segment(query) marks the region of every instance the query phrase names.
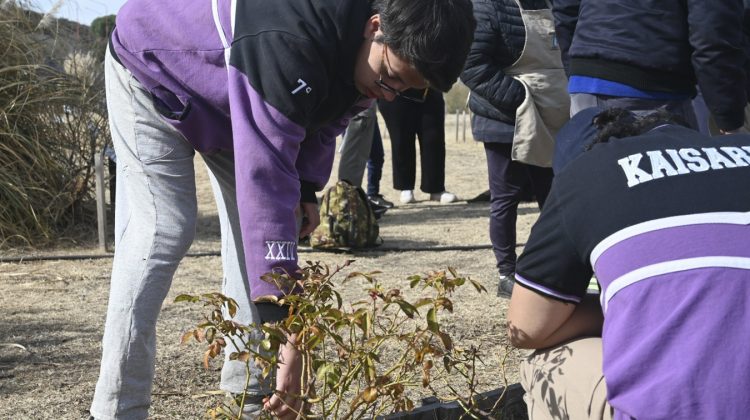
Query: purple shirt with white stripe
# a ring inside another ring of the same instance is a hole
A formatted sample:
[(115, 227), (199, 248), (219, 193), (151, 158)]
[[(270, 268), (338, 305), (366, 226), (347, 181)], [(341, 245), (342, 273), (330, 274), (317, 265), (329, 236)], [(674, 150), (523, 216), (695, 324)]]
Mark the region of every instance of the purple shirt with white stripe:
[(747, 391), (750, 387), (750, 311), (745, 307), (750, 300), (750, 136), (740, 135), (712, 139), (682, 127), (666, 126), (637, 137), (615, 140), (594, 147), (557, 174), (553, 188), (516, 268), (518, 284), (552, 298), (575, 303), (583, 297), (593, 273), (600, 283), (605, 320), (603, 332), (603, 369), (607, 384), (608, 398), (618, 419), (744, 418), (750, 407)]

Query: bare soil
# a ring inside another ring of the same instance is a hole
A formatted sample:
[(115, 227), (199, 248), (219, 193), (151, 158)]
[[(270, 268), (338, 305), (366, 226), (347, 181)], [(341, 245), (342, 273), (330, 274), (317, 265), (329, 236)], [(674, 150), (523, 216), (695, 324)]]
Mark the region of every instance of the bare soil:
[[(0, 419), (86, 419), (98, 373), (101, 337), (107, 304), (111, 258), (60, 260), (0, 264)], [(504, 322), (507, 300), (495, 297), (497, 274), (488, 236), (488, 203), (469, 204), (464, 201), (445, 205), (429, 201), (427, 193), (415, 192), (418, 203), (399, 206), (398, 193), (391, 188), (390, 143), (385, 130), (386, 161), (381, 188), (387, 198), (397, 203), (380, 221), (383, 249), (346, 255), (300, 250), (300, 259), (326, 262), (332, 265), (351, 258), (356, 260), (350, 269), (358, 271), (382, 270), (380, 277), (388, 287), (408, 289), (407, 276), (451, 266), (483, 284), (490, 293), (479, 295), (468, 286), (454, 296), (455, 314), (443, 320), (457, 343), (481, 346), (484, 364), (479, 367), (480, 392), (504, 386), (504, 376), (510, 384), (518, 381), (517, 363), (521, 353), (509, 349), (504, 332)], [(159, 343), (151, 415), (153, 419), (203, 418), (206, 409), (214, 405), (217, 397), (205, 394), (218, 388), (219, 367), (217, 362), (209, 371), (202, 368), (200, 346), (179, 344), (180, 334), (200, 318), (200, 307), (172, 302), (178, 294), (220, 291), (221, 265), (219, 256), (185, 257), (175, 276), (170, 294), (164, 303), (157, 329)], [(456, 118), (448, 115), (446, 127), (446, 188), (465, 200), (487, 190), (487, 169), (482, 145), (472, 141), (469, 130), (463, 142), (463, 126), (456, 132)], [(212, 195), (202, 162), (196, 158), (200, 215), (197, 238), (190, 253), (217, 252), (220, 246), (218, 221)], [(535, 205), (524, 203), (519, 209), (518, 229), (519, 253), (538, 214)], [(46, 250), (45, 254), (98, 254), (93, 237), (92, 242)], [(354, 282), (343, 290), (346, 299), (356, 300), (362, 297), (362, 288)], [(22, 251), (4, 251), (5, 257), (19, 255)], [(470, 251), (450, 248), (474, 246)], [(336, 179), (335, 165), (332, 180)]]

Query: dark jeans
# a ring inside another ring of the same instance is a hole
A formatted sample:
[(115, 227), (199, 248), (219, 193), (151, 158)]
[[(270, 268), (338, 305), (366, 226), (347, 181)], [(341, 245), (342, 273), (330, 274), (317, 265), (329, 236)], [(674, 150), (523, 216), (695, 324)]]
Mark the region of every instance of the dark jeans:
[(490, 220), (490, 236), (500, 275), (507, 275), (515, 272), (516, 254), (516, 231), (517, 209), (526, 189), (531, 189), (541, 210), (550, 189), (553, 177), (552, 169), (520, 163), (511, 159), (511, 143), (484, 143), (488, 167), (489, 183), (491, 195)]
[(420, 190), (426, 193), (439, 193), (445, 191), (445, 142), (444, 119), (445, 106), (442, 93), (430, 90), (425, 102), (421, 104), (409, 102), (398, 98), (391, 102), (379, 100), (378, 107), (385, 121), (392, 143), (393, 183), (394, 188), (398, 190), (413, 190), (415, 185), (416, 169), (416, 154), (415, 135), (418, 139), (420, 148), (421, 178)]
[(384, 151), (382, 137), (377, 122), (375, 125), (373, 138), (369, 158), (367, 162), (367, 196), (380, 195), (380, 182), (382, 175), (382, 170), (384, 163)]

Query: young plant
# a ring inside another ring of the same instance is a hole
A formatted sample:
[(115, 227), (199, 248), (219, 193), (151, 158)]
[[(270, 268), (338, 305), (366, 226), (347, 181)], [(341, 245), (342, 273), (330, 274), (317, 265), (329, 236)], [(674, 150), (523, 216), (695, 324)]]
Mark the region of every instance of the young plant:
[[(351, 419), (370, 418), (415, 408), (414, 395), (436, 390), (430, 385), (439, 380), (443, 383), (455, 384), (457, 376), (465, 381), (469, 395), (452, 395), (472, 417), (485, 414), (475, 405), (475, 371), (477, 363), (481, 363), (479, 350), (473, 347), (465, 351), (456, 345), (440, 323), (440, 314), (453, 311), (452, 295), (460, 287), (468, 283), (473, 285), (477, 292), (486, 292), (485, 288), (477, 282), (458, 275), (453, 268), (408, 277), (409, 288), (419, 291), (420, 297), (410, 301), (399, 289), (386, 289), (377, 279), (378, 272), (351, 272), (344, 277), (340, 286), (334, 283), (336, 276), (353, 261), (348, 261), (332, 269), (327, 265), (310, 261), (294, 276), (284, 273), (268, 273), (264, 279), (277, 285), (280, 290), (296, 290), (281, 297), (270, 296), (263, 299), (288, 308), (288, 316), (277, 323), (254, 326), (239, 325), (231, 319), (237, 308), (236, 302), (218, 293), (197, 296), (181, 295), (175, 301), (202, 302), (209, 310), (203, 321), (183, 335), (183, 342), (194, 340), (208, 344), (204, 357), (205, 366), (231, 342), (243, 351), (233, 353), (230, 358), (247, 362), (247, 373), (251, 374), (251, 363), (260, 367), (262, 377), (267, 378), (279, 362), (277, 354), (280, 347), (288, 342), (288, 337), (294, 337), (293, 345), (302, 355), (301, 395), (279, 395), (283, 400), (297, 398), (304, 402), (297, 417), (308, 419)], [(357, 280), (364, 282), (365, 298), (345, 305), (338, 288)], [(261, 329), (265, 337), (258, 342), (249, 342), (243, 338), (251, 329)], [(219, 407), (210, 413), (215, 418), (234, 418), (230, 407)], [(458, 385), (448, 385), (448, 394), (460, 393)]]

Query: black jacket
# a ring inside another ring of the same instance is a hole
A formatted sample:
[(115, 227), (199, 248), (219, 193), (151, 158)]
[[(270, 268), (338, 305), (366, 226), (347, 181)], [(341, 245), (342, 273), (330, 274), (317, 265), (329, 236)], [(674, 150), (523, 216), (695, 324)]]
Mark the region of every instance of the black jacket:
[(708, 1), (704, 0), (633, 0), (625, 2), (621, 0), (555, 0), (554, 5), (558, 39), (569, 74), (594, 77), (626, 84), (642, 90), (694, 94), (696, 81), (700, 87), (706, 102), (719, 127), (725, 129), (734, 129), (742, 125), (744, 107), (746, 103), (743, 42), (742, 38), (743, 0)]
[[(514, 124), (516, 110), (525, 98), (525, 91), (520, 83), (502, 71), (516, 62), (522, 53), (525, 41), (525, 29), (516, 0), (473, 0), (474, 12), (477, 23), (474, 38), (461, 79), (472, 92), (469, 104), (471, 111), (478, 115), (509, 124)], [(547, 8), (544, 0), (522, 0), (523, 7), (530, 10)]]

